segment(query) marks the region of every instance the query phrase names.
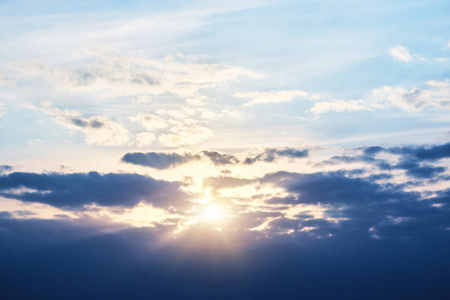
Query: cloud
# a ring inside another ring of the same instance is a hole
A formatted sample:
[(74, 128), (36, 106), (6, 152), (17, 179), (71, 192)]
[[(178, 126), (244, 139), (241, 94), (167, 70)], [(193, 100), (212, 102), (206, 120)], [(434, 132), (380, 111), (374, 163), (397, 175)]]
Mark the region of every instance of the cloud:
[(409, 50), (401, 46), (396, 46), (392, 48), (391, 47), (389, 54), (395, 59), (403, 62), (408, 63), (414, 60), (412, 56), (411, 55)]
[(135, 96), (138, 102), (144, 96), (159, 95), (167, 93), (171, 93), (187, 99), (204, 99), (199, 90), (221, 83), (229, 82), (241, 77), (259, 78), (258, 74), (247, 69), (235, 66), (196, 62), (182, 55), (174, 56), (168, 55), (162, 58), (153, 58), (146, 55), (122, 55), (97, 52), (90, 53), (92, 61), (81, 68), (75, 68), (51, 66), (39, 61), (29, 61), (10, 65), (10, 72), (15, 75), (16, 80), (27, 78), (40, 78), (55, 85), (56, 89), (75, 92), (88, 91), (102, 98), (125, 96)]
[(296, 200), (297, 204), (329, 204), (338, 205), (345, 204), (350, 205), (386, 201), (391, 198), (403, 199), (407, 195), (400, 192), (384, 190), (382, 186), (377, 184), (368, 182), (359, 178), (349, 178), (338, 173), (321, 173), (303, 174), (284, 172), (279, 172), (266, 175), (261, 179), (261, 183), (272, 183), (280, 187), (284, 187), (287, 191), (296, 195)]
[[(128, 295), (131, 289), (136, 297), (159, 297), (163, 299), (251, 299), (254, 294), (263, 299), (283, 298), (288, 299), (307, 294), (310, 300), (333, 299), (337, 295), (346, 299), (408, 299), (413, 295), (420, 298), (445, 299), (450, 291), (447, 284), (449, 261), (448, 249), (449, 243), (445, 234), (433, 234), (426, 237), (413, 237), (399, 241), (373, 239), (369, 237), (337, 236), (333, 238), (311, 239), (307, 231), (295, 237), (284, 234), (275, 234), (270, 239), (251, 231), (231, 240), (224, 240), (220, 233), (215, 230), (196, 231), (205, 235), (205, 241), (201, 240), (203, 248), (188, 247), (196, 236), (193, 231), (174, 239), (166, 239), (162, 246), (159, 236), (166, 228), (125, 228), (118, 225), (96, 223), (88, 219), (76, 221), (60, 220), (14, 220), (5, 218), (0, 220), (0, 258), (0, 267), (8, 272), (8, 276), (0, 278), (2, 295), (8, 299), (40, 299), (63, 298), (68, 300), (101, 298), (110, 299)], [(244, 227), (256, 226), (268, 220), (273, 233), (280, 232), (299, 226), (299, 221), (280, 217), (273, 213), (254, 212), (243, 215), (237, 220)], [(385, 226), (377, 227), (378, 232), (396, 234), (407, 231), (408, 225), (404, 224), (393, 225), (387, 222)], [(331, 222), (311, 219), (303, 222), (308, 225), (336, 230)], [(73, 274), (85, 274), (74, 281)], [(380, 276), (380, 274), (395, 274), (395, 276)], [(230, 249), (226, 242), (236, 245)], [(345, 230), (351, 232), (350, 228), (344, 226)]]
[(427, 81), (425, 88), (413, 88), (409, 90), (402, 87), (398, 87), (384, 86), (380, 88), (372, 90), (367, 99), (353, 100), (345, 100), (323, 101), (317, 102), (308, 110), (317, 115), (329, 112), (346, 112), (382, 109), (388, 108), (393, 106), (398, 107), (404, 110), (414, 112), (420, 111), (428, 107), (440, 109), (442, 108), (446, 109), (450, 109), (450, 81), (447, 79), (442, 81), (434, 80)]
[(277, 103), (290, 101), (296, 97), (305, 97), (309, 94), (300, 90), (292, 90), (288, 91), (280, 91), (258, 92), (238, 92), (234, 94), (234, 97), (241, 98), (252, 98), (251, 101), (242, 105), (244, 107), (255, 106), (253, 105), (262, 104)]
[(219, 166), (231, 164), (235, 164), (239, 163), (239, 161), (235, 156), (228, 154), (221, 153), (214, 151), (202, 151), (202, 154), (209, 158), (214, 165)]
[(151, 145), (156, 139), (156, 135), (151, 132), (144, 132), (137, 134), (135, 138), (136, 144), (138, 147), (142, 147)]
[(429, 81), (426, 83), (428, 87), (423, 89), (414, 88), (408, 91), (401, 88), (396, 88), (384, 87), (384, 92), (387, 99), (390, 100), (391, 104), (409, 111), (418, 111), (427, 107), (442, 108), (450, 108), (450, 83), (449, 79), (444, 81)]
[(256, 182), (252, 179), (238, 178), (227, 176), (221, 176), (219, 177), (209, 177), (204, 179), (203, 184), (203, 185), (207, 187), (211, 187), (217, 190), (225, 188), (234, 188), (247, 185)]
[(313, 114), (321, 114), (326, 113), (331, 111), (336, 112), (349, 112), (365, 110), (371, 110), (372, 108), (368, 102), (364, 100), (336, 100), (331, 102), (327, 101), (323, 101), (317, 102), (314, 105), (310, 110)]
[(213, 136), (212, 132), (209, 128), (199, 125), (195, 125), (189, 126), (183, 125), (185, 126), (175, 126), (170, 129), (169, 133), (161, 134), (159, 137), (159, 141), (163, 146), (172, 148), (176, 147), (192, 145), (196, 144), (209, 138)]
[[(440, 159), (450, 157), (450, 144), (442, 144), (444, 145), (424, 146), (410, 146), (385, 148), (378, 146), (372, 146), (364, 148), (361, 155), (350, 156), (346, 155), (342, 156), (335, 156), (316, 165), (316, 166), (329, 165), (335, 165), (341, 163), (349, 164), (354, 163), (366, 163), (374, 166), (383, 171), (404, 170), (406, 175), (417, 179), (431, 179), (445, 172), (447, 168), (443, 166), (436, 166), (426, 162), (434, 162)], [(390, 160), (383, 158), (378, 158), (377, 155), (382, 152), (400, 156)], [(392, 176), (385, 173), (383, 176)], [(372, 175), (373, 180), (377, 180)]]
[(413, 158), (419, 160), (428, 160), (432, 161), (450, 157), (450, 143), (444, 143), (446, 144), (427, 146), (413, 146), (395, 147), (385, 148), (378, 146), (373, 146), (365, 148), (363, 152), (368, 155), (374, 155), (381, 152), (385, 152), (393, 154), (401, 155), (405, 157)]
[(5, 173), (12, 170), (12, 166), (8, 165), (0, 165), (0, 174)]
[(133, 116), (129, 117), (131, 121), (135, 122), (139, 122), (146, 130), (151, 131), (158, 129), (162, 129), (168, 126), (165, 120), (160, 117), (159, 116), (147, 113), (142, 113), (135, 116)]
[(188, 202), (186, 195), (179, 190), (181, 183), (177, 182), (170, 182), (136, 174), (100, 174), (96, 172), (64, 174), (58, 173), (41, 174), (35, 173), (20, 173), (16, 172), (0, 176), (0, 196), (20, 200), (26, 202), (35, 202), (48, 204), (57, 207), (68, 209), (80, 209), (84, 206), (94, 204), (101, 206), (111, 206), (132, 207), (141, 202), (147, 203), (157, 207), (165, 208), (185, 206)]
[(200, 155), (185, 153), (181, 155), (176, 153), (160, 153), (154, 152), (142, 153), (138, 152), (136, 153), (127, 153), (122, 157), (122, 161), (133, 164), (138, 165), (150, 167), (161, 170), (171, 168), (183, 164), (196, 160), (200, 159)]
[[(143, 153), (139, 152), (133, 153), (128, 153), (123, 156), (122, 161), (138, 165), (146, 166), (161, 169), (165, 169), (186, 163), (195, 160), (199, 160), (203, 157), (206, 158), (216, 166), (235, 165), (242, 162), (235, 156), (230, 154), (213, 151), (204, 150), (196, 154), (185, 153), (183, 154), (170, 153), (154, 152)], [(282, 148), (278, 149), (274, 148), (266, 148), (264, 152), (252, 158), (248, 156), (242, 163), (245, 165), (250, 165), (258, 161), (273, 162), (278, 157), (287, 157), (292, 159), (309, 157), (307, 148), (302, 150), (289, 148)]]
[(106, 146), (116, 146), (125, 145), (130, 142), (130, 133), (118, 123), (113, 121), (107, 116), (94, 115), (88, 118), (82, 116), (80, 112), (75, 110), (61, 110), (57, 108), (52, 108), (50, 102), (44, 102), (42, 107), (37, 108), (31, 105), (32, 108), (38, 109), (51, 116), (58, 123), (68, 128), (80, 131), (84, 133), (86, 137), (86, 141), (91, 144)]
[(412, 146), (397, 148), (396, 147), (392, 148), (388, 148), (387, 152), (388, 151), (395, 154), (401, 154), (407, 156), (412, 156), (420, 160), (438, 160), (444, 158), (450, 158), (450, 143), (446, 143), (446, 144), (430, 146), (426, 147), (424, 146), (420, 146), (412, 147)]
[(274, 161), (276, 157), (302, 158), (307, 157), (308, 157), (309, 153), (310, 152), (306, 149), (301, 150), (289, 148), (282, 149), (270, 148), (266, 148), (263, 153), (259, 154), (252, 158), (253, 157), (248, 157), (244, 160), (244, 164), (249, 165), (254, 164), (254, 163), (259, 161), (272, 162)]

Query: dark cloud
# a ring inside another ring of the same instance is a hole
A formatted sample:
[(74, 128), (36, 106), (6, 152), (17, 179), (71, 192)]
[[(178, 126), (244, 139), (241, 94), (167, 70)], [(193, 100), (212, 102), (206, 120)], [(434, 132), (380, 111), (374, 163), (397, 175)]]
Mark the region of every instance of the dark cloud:
[[(210, 151), (204, 150), (197, 154), (187, 154), (189, 153), (182, 154), (154, 152), (143, 153), (139, 152), (125, 154), (122, 158), (122, 161), (138, 165), (151, 167), (158, 169), (165, 169), (186, 163), (195, 160), (200, 160), (202, 155), (208, 159), (216, 166), (232, 165), (240, 163), (240, 160), (235, 156), (230, 154), (222, 153), (215, 151)], [(283, 149), (267, 148), (264, 152), (252, 158), (248, 157), (243, 162), (244, 164), (249, 165), (258, 161), (273, 162), (278, 157), (303, 158), (308, 156), (308, 149), (301, 150), (288, 148)]]
[(235, 164), (239, 163), (239, 161), (235, 156), (227, 154), (222, 154), (215, 151), (202, 151), (202, 154), (209, 158), (214, 165), (219, 166), (230, 164)]
[(279, 156), (284, 156), (294, 158), (301, 158), (308, 157), (308, 151), (307, 149), (301, 150), (286, 148), (287, 149), (279, 150), (275, 149), (271, 149), (269, 150), (275, 153)]
[[(447, 167), (439, 166), (434, 166), (426, 163), (425, 161), (432, 161), (447, 157), (450, 157), (450, 144), (427, 147), (414, 147), (410, 146), (406, 147), (399, 147), (385, 148), (377, 146), (366, 147), (363, 151), (363, 155), (349, 156), (334, 156), (329, 159), (315, 165), (317, 167), (325, 165), (335, 165), (339, 163), (346, 163), (348, 164), (361, 162), (373, 165), (381, 170), (387, 171), (396, 170), (394, 169), (406, 170), (406, 175), (418, 179), (432, 179), (445, 171)], [(398, 155), (400, 155), (400, 162), (396, 163), (389, 162), (385, 159), (377, 158), (376, 154), (383, 152)]]
[[(116, 206), (131, 207), (143, 202), (164, 208), (185, 206), (187, 202), (186, 195), (179, 190), (181, 183), (156, 180), (150, 177), (134, 174), (100, 174), (96, 172), (84, 173), (63, 174), (59, 173), (42, 174), (32, 173), (16, 173), (0, 176), (0, 196), (16, 199), (27, 202), (36, 202), (48, 204), (56, 207), (71, 208), (80, 208), (85, 205), (94, 204), (102, 206)], [(23, 192), (11, 191), (11, 189), (20, 189), (27, 188)]]
[[(298, 220), (279, 217), (270, 222), (272, 230), (280, 233), (270, 238), (253, 231), (242, 233), (237, 238), (233, 231), (223, 233), (210, 229), (198, 230), (196, 236), (190, 232), (161, 244), (158, 235), (166, 231), (166, 226), (151, 228), (110, 228), (111, 224), (95, 224), (87, 220), (73, 221), (57, 220), (24, 220), (0, 219), (0, 294), (7, 300), (34, 299), (134, 299), (236, 299), (294, 299), (305, 298), (313, 300), (332, 299), (365, 299), (369, 300), (388, 299), (427, 299), (446, 300), (450, 291), (448, 280), (450, 272), (449, 238), (442, 234), (403, 240), (364, 238), (342, 236), (315, 238), (307, 231), (294, 236), (281, 233), (300, 224)], [(303, 221), (311, 228), (337, 227), (326, 220), (311, 219)]]
[[(403, 239), (424, 238), (428, 235), (446, 236), (450, 227), (450, 190), (436, 192), (439, 195), (432, 198), (423, 199), (420, 193), (403, 191), (402, 186), (390, 183), (383, 185), (375, 183), (368, 178), (348, 178), (342, 173), (325, 173), (303, 174), (284, 172), (265, 175), (261, 180), (261, 184), (270, 184), (284, 188), (290, 195), (283, 198), (273, 197), (266, 202), (294, 206), (300, 204), (307, 204), (320, 205), (326, 208), (324, 219), (310, 219), (302, 221), (300, 225), (292, 226), (292, 230), (308, 227), (308, 233), (316, 237), (337, 236), (349, 236), (360, 239), (371, 238), (384, 238)], [(337, 218), (342, 220), (338, 222), (332, 222), (326, 218)]]
[(11, 218), (12, 216), (12, 214), (10, 212), (6, 211), (0, 211), (0, 218)]
[[(261, 183), (271, 183), (277, 186), (286, 188), (286, 190), (297, 195), (296, 202), (306, 204), (348, 204), (352, 203), (359, 204), (370, 202), (387, 201), (391, 198), (401, 199), (405, 196), (400, 192), (394, 191), (388, 191), (378, 184), (366, 181), (360, 178), (349, 178), (338, 173), (322, 173), (304, 174), (284, 172), (276, 172), (278, 173), (268, 174), (261, 179)], [(287, 201), (292, 203), (292, 198), (280, 199), (280, 202), (276, 202), (274, 197), (271, 203), (283, 203)]]
[(447, 169), (443, 167), (436, 167), (428, 165), (420, 164), (417, 161), (413, 160), (406, 160), (401, 162), (394, 166), (393, 167), (393, 168), (398, 169), (402, 169), (407, 170), (406, 174), (409, 176), (421, 179), (429, 179), (434, 177), (439, 174), (444, 172)]
[(31, 216), (36, 215), (36, 213), (32, 211), (28, 210), (17, 210), (19, 211), (14, 211), (15, 214), (21, 217), (27, 217)]
[(87, 128), (85, 127), (96, 128), (94, 129), (100, 128), (104, 126), (104, 123), (101, 122), (97, 120), (93, 120), (77, 118), (72, 118), (70, 121), (72, 124), (80, 127)]
[(367, 155), (371, 155), (369, 156), (375, 155), (384, 150), (384, 148), (379, 146), (372, 146), (365, 148), (363, 151), (364, 154)]
[(407, 157), (412, 158), (419, 160), (437, 160), (450, 157), (450, 143), (445, 143), (447, 144), (428, 146), (429, 147), (421, 146), (413, 146), (397, 147), (385, 148), (377, 146), (368, 147), (363, 150), (364, 154), (369, 155), (373, 155), (377, 154), (382, 151)]
[(415, 148), (413, 151), (415, 157), (422, 160), (435, 160), (445, 158), (449, 158), (450, 156), (450, 143), (434, 146), (428, 148), (422, 147)]
[(137, 152), (133, 153), (127, 153), (122, 157), (122, 161), (125, 162), (137, 165), (149, 167), (162, 170), (162, 169), (166, 169), (192, 161), (201, 159), (199, 155), (191, 154), (186, 153), (181, 155), (176, 153), (166, 153), (150, 152), (146, 153)]
[(0, 165), (0, 174), (7, 172), (12, 170), (12, 166), (6, 165)]
[(303, 158), (308, 157), (309, 153), (310, 152), (306, 149), (301, 150), (289, 148), (282, 149), (269, 148), (265, 149), (263, 153), (259, 154), (254, 157), (253, 158), (249, 157), (244, 160), (244, 164), (249, 165), (259, 161), (272, 162), (278, 157), (301, 158)]

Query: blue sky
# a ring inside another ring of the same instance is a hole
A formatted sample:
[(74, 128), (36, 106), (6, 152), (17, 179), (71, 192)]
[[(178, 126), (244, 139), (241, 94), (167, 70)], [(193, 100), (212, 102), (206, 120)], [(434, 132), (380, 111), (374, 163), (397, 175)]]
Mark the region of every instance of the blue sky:
[[(132, 289), (139, 300), (145, 295), (163, 299), (275, 299), (290, 299), (302, 292), (307, 299), (444, 299), (449, 291), (443, 279), (448, 277), (448, 254), (440, 250), (449, 243), (450, 147), (450, 4), (446, 1), (229, 1), (0, 1), (0, 241), (0, 271), (0, 292), (12, 299), (86, 298), (124, 297)], [(88, 274), (71, 282), (71, 274)], [(89, 261), (94, 267), (80, 266), (80, 261)], [(95, 281), (109, 289), (93, 287)], [(58, 250), (68, 254), (66, 258), (58, 256)], [(393, 275), (393, 282), (381, 278)]]

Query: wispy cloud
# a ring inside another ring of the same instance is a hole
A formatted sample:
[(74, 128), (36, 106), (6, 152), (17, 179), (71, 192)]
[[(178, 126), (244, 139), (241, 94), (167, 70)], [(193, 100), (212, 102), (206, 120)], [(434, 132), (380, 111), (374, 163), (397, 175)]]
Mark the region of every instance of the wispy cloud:
[(309, 110), (313, 113), (317, 115), (329, 112), (350, 112), (364, 110), (371, 110), (372, 108), (368, 101), (362, 100), (337, 100), (333, 101), (322, 101), (314, 103), (314, 106)]
[(306, 97), (309, 93), (299, 90), (290, 90), (286, 91), (280, 91), (258, 92), (237, 92), (233, 95), (238, 98), (244, 98), (251, 99), (251, 101), (246, 103), (241, 106), (248, 107), (253, 106), (259, 104), (265, 104), (285, 102), (291, 101), (294, 97)]
[(396, 46), (392, 48), (391, 48), (389, 53), (394, 59), (407, 63), (411, 62), (414, 60), (409, 50), (405, 48), (402, 46)]

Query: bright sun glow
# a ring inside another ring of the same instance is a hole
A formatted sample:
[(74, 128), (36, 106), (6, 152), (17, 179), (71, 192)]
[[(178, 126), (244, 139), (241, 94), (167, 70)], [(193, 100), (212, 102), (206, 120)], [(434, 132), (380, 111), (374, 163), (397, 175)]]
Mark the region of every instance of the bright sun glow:
[(223, 209), (219, 206), (214, 204), (212, 204), (205, 207), (202, 213), (202, 217), (205, 219), (212, 221), (214, 221), (222, 219), (224, 217), (224, 213)]

